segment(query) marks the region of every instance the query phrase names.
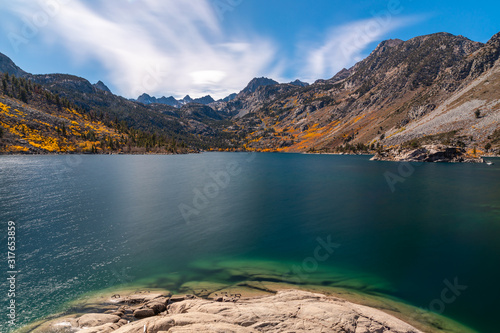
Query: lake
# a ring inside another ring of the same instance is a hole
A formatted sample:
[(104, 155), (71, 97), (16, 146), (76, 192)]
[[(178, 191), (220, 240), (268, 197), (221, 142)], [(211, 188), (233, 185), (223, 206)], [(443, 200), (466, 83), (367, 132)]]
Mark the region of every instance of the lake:
[[(17, 328), (49, 314), (64, 310), (69, 302), (90, 292), (130, 285), (166, 288), (174, 292), (187, 291), (190, 283), (236, 284), (241, 281), (274, 282), (281, 280), (297, 285), (332, 286), (370, 295), (379, 295), (440, 313), (478, 332), (496, 332), (500, 274), (500, 160), (493, 167), (482, 164), (405, 164), (369, 161), (369, 156), (226, 153), (206, 153), (189, 155), (155, 156), (103, 155), (75, 156), (0, 156), (0, 211), (2, 248), (1, 255), (5, 279), (7, 275), (7, 222), (16, 222), (16, 294)], [(7, 332), (13, 329), (6, 324), (8, 284), (1, 283), (2, 317), (0, 331)]]

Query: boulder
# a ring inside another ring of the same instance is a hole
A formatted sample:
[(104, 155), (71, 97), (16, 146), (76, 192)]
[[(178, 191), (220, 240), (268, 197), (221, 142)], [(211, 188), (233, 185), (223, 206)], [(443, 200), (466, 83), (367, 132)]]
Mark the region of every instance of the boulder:
[(174, 295), (175, 296), (171, 296), (169, 300), (169, 303), (172, 303), (184, 301), (186, 298), (184, 296)]
[(149, 317), (155, 316), (156, 314), (154, 310), (149, 308), (142, 308), (134, 311), (133, 316), (138, 319), (141, 319)]
[(119, 316), (110, 314), (100, 314), (93, 313), (89, 314), (85, 314), (80, 317), (77, 319), (78, 327), (82, 328), (85, 327), (94, 327), (99, 326), (110, 323), (114, 323), (118, 322), (121, 318)]
[(140, 293), (142, 294), (137, 294), (131, 295), (128, 297), (122, 299), (122, 303), (123, 302), (130, 304), (134, 304), (145, 303), (153, 300), (159, 298), (164, 298), (165, 296), (161, 294), (153, 293)]
[(155, 314), (158, 314), (165, 311), (166, 309), (166, 305), (164, 304), (166, 303), (153, 301), (146, 304), (146, 307), (153, 310)]
[(79, 330), (78, 333), (109, 333), (113, 332), (122, 326), (124, 325), (120, 323), (109, 323), (100, 326)]

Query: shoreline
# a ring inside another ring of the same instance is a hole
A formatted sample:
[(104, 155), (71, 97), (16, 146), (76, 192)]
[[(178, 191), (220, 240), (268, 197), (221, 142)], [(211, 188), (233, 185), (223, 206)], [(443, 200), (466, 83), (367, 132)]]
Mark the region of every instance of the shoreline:
[[(250, 154), (254, 153), (269, 154), (291, 154), (314, 155), (352, 156), (375, 156), (377, 152), (369, 153), (344, 153), (322, 152), (278, 152), (280, 151), (272, 152), (246, 151), (212, 151), (208, 150), (206, 151), (179, 153), (127, 153), (123, 152), (101, 153), (94, 154), (88, 153), (55, 153), (51, 152), (43, 153), (0, 153), (0, 157), (5, 156), (107, 156), (111, 155), (138, 156), (175, 156), (179, 155), (181, 156), (185, 155), (209, 153), (246, 153)], [(500, 155), (482, 154), (477, 156), (480, 158), (500, 158)], [(415, 162), (412, 160), (398, 160), (388, 159), (382, 161), (399, 162)]]
[[(356, 291), (342, 288), (326, 287), (312, 285), (300, 286), (274, 282), (250, 282), (231, 286), (222, 286), (208, 282), (192, 282), (192, 294), (183, 293), (173, 294), (169, 290), (150, 288), (138, 289), (133, 287), (92, 292), (68, 303), (68, 311), (49, 315), (42, 319), (17, 329), (13, 333), (46, 333), (56, 331), (60, 333), (78, 332), (85, 333), (140, 333), (145, 325), (149, 327), (159, 321), (168, 321), (170, 317), (181, 321), (187, 318), (178, 318), (179, 313), (176, 309), (207, 308), (233, 307), (238, 308), (248, 306), (266, 309), (278, 302), (283, 311), (275, 314), (278, 318), (268, 318), (260, 322), (256, 321), (254, 325), (258, 326), (272, 319), (277, 320), (290, 311), (297, 300), (301, 305), (312, 301), (314, 309), (329, 307), (328, 317), (339, 316), (341, 321), (351, 317), (353, 308), (362, 312), (356, 315), (372, 317), (379, 316), (389, 324), (392, 332), (413, 333), (417, 332), (436, 333), (443, 331), (457, 333), (478, 333), (448, 318), (416, 308), (399, 300), (392, 299), (388, 296), (364, 294)], [(191, 324), (200, 326), (206, 323), (199, 319), (200, 315), (197, 311), (194, 317), (188, 312), (187, 317), (191, 319)], [(316, 310), (301, 319), (313, 322), (317, 316)], [(237, 326), (241, 323), (236, 320), (219, 323), (223, 325), (228, 324)], [(155, 330), (146, 330), (150, 333), (160, 332)], [(286, 319), (283, 325), (292, 324)], [(279, 300), (286, 297), (284, 304)], [(408, 330), (397, 331), (403, 327)], [(365, 332), (380, 332), (375, 330)], [(84, 326), (80, 327), (84, 321)]]

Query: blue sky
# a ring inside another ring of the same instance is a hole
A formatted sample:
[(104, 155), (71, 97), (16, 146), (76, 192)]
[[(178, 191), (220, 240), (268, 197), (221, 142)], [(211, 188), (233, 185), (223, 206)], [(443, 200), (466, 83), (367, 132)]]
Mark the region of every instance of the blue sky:
[(294, 0), (99, 0), (14, 0), (0, 2), (0, 52), (10, 57), (21, 67), (30, 73), (68, 73), (84, 77), (93, 83), (102, 80), (116, 93), (133, 99), (143, 92), (160, 97), (172, 95), (178, 98), (188, 94), (195, 98), (208, 94), (218, 98), (240, 91), (253, 77), (267, 76), (284, 83), (298, 78), (310, 82), (331, 77), (343, 67), (349, 67), (369, 54), (380, 41), (390, 38), (409, 39), (416, 36), (443, 31), (484, 42), (500, 30), (500, 5), (498, 1), (473, 2), (469, 1), (385, 0), (355, 2), (331, 0), (300, 1)]

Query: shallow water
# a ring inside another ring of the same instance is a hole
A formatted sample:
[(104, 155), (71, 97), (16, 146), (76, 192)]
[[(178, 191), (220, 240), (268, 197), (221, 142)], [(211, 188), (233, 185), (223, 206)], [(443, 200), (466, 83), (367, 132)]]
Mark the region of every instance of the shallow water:
[[(17, 225), (17, 264), (19, 271), (16, 296), (18, 327), (48, 314), (63, 310), (68, 302), (89, 292), (129, 285), (165, 288), (174, 292), (188, 291), (193, 281), (231, 285), (244, 281), (269, 282), (285, 281), (299, 286), (311, 284), (397, 298), (419, 307), (433, 309), (480, 332), (497, 332), (495, 320), (498, 292), (500, 244), (500, 162), (492, 166), (467, 164), (427, 164), (398, 169), (400, 163), (372, 162), (365, 156), (221, 153), (208, 153), (197, 155), (167, 156), (0, 156), (0, 210), (2, 245), (6, 242), (6, 221), (13, 220)], [(391, 188), (386, 179), (388, 171), (403, 178)], [(449, 283), (464, 286), (454, 294), (443, 292)], [(0, 328), (2, 332), (11, 330), (2, 319)], [(2, 304), (7, 304), (6, 290), (1, 290)], [(6, 251), (1, 251), (2, 262), (6, 262)]]

